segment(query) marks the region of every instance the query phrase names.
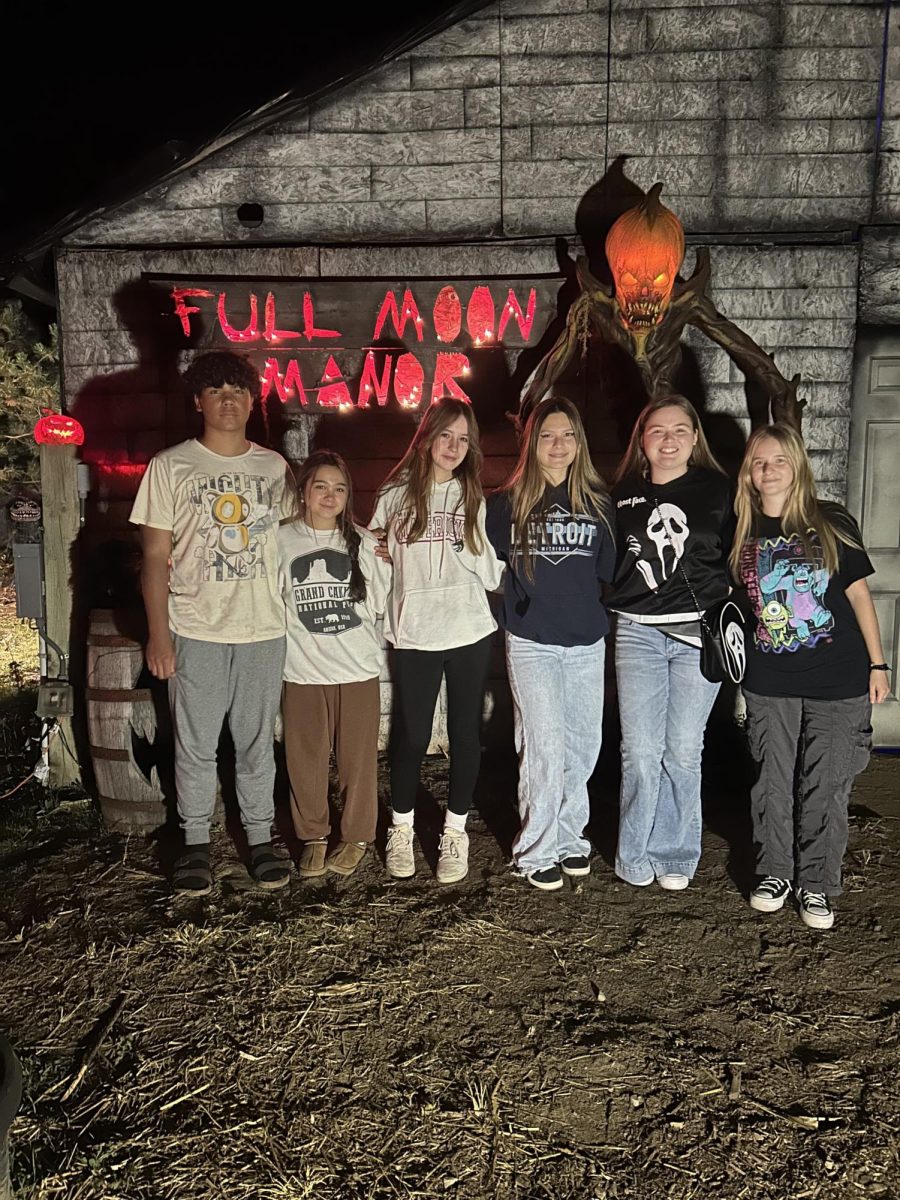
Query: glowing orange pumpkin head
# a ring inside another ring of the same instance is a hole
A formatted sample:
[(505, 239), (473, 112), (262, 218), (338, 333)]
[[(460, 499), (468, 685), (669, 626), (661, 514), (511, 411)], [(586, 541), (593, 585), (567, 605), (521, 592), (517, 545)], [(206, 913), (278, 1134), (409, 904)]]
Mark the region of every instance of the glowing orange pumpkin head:
[(613, 276), (620, 317), (626, 328), (636, 335), (644, 335), (663, 320), (683, 258), (685, 246), (683, 228), (677, 216), (659, 201), (662, 183), (657, 183), (637, 206), (623, 213), (615, 222), (610, 230), (605, 243), (607, 259)]
[(34, 431), (35, 443), (43, 444), (82, 445), (84, 441), (84, 432), (80, 423), (71, 417), (45, 409), (35, 426)]

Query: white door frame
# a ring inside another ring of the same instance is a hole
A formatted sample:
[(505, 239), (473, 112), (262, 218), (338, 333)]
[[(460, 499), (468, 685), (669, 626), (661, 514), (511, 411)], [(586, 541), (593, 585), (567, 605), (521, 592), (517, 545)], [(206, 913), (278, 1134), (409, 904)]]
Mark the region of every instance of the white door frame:
[[(876, 572), (869, 582), (880, 623), (886, 659), (894, 670), (900, 662), (900, 327), (862, 327), (858, 330), (854, 358), (848, 476), (848, 508), (860, 523), (863, 539)], [(898, 685), (893, 670), (890, 676), (892, 691), (890, 698), (873, 712), (874, 745), (884, 747), (900, 747), (900, 703), (897, 698)]]

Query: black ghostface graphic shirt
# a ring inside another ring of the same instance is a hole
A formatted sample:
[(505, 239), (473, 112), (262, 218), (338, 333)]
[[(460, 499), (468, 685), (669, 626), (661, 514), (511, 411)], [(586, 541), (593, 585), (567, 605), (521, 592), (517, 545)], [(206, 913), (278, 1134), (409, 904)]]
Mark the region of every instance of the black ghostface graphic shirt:
[(528, 579), (518, 548), (516, 531), (513, 525), (509, 493), (499, 491), (488, 500), (486, 532), (498, 556), (506, 565), (500, 623), (510, 634), (541, 644), (564, 646), (593, 645), (609, 631), (608, 617), (600, 596), (600, 583), (611, 579), (615, 556), (613, 542), (602, 513), (574, 513), (566, 483), (546, 489), (542, 506), (531, 514), (528, 535), (533, 557), (533, 579)]
[[(616, 568), (611, 592), (607, 597), (608, 607), (642, 624), (671, 625), (698, 619), (698, 607), (705, 609), (728, 594), (727, 557), (732, 544), (735, 521), (730, 483), (723, 474), (700, 467), (691, 467), (682, 477), (659, 486), (633, 476), (615, 485), (612, 496), (616, 533)], [(686, 574), (697, 600), (695, 604), (683, 575)]]

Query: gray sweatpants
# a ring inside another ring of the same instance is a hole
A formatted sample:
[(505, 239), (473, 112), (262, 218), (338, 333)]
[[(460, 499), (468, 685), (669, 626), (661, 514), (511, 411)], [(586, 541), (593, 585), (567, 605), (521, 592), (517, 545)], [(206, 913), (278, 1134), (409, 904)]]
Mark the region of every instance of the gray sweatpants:
[(809, 891), (835, 896), (841, 893), (841, 866), (848, 839), (848, 800), (854, 777), (867, 766), (871, 745), (871, 706), (868, 695), (835, 701), (763, 696), (746, 691), (750, 749), (757, 766), (757, 779), (751, 791), (751, 809), (759, 875), (784, 878)]
[(216, 798), (217, 746), (226, 715), (235, 749), (236, 790), (242, 821), (250, 847), (271, 840), (274, 814), (274, 729), (280, 701), (285, 650), (285, 638), (243, 644), (213, 643), (175, 635), (176, 673), (168, 682), (175, 737), (175, 775), (178, 814), (187, 845), (207, 843)]

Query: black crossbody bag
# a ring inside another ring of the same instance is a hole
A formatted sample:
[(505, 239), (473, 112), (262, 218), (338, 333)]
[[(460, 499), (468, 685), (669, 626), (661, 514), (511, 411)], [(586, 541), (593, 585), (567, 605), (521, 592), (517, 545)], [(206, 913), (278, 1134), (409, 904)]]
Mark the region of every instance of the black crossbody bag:
[[(737, 604), (728, 596), (707, 607), (705, 611), (701, 609), (691, 584), (679, 559), (678, 569), (689, 591), (695, 610), (699, 615), (701, 645), (700, 650), (700, 671), (709, 682), (720, 683), (728, 681), (738, 684), (743, 680), (746, 665), (745, 624), (744, 616)], [(653, 494), (653, 501), (658, 518), (661, 522), (669, 547), (675, 549), (662, 518), (658, 499)]]

